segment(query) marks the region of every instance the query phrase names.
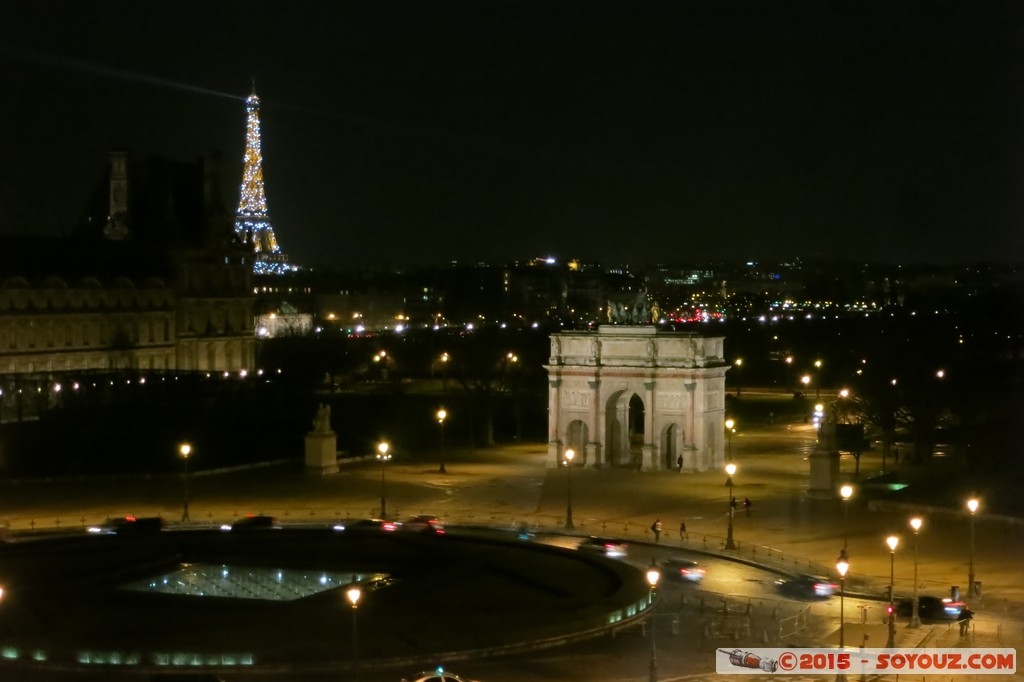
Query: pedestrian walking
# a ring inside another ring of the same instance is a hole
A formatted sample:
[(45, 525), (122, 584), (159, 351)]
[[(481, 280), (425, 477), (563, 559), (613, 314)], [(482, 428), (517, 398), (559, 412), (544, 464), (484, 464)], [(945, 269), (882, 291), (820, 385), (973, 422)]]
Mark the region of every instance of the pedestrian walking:
[(749, 517), (752, 504), (749, 498), (745, 497), (743, 502), (743, 506), (747, 517)]
[(681, 520), (679, 527), (679, 532), (680, 540), (684, 541), (688, 539), (688, 535), (685, 520)]
[(970, 623), (974, 616), (974, 613), (966, 605), (961, 611), (957, 618), (960, 628), (960, 637), (965, 637), (969, 635)]
[(677, 463), (677, 471), (681, 473), (683, 466), (683, 458), (681, 454), (677, 457), (676, 465)]
[(657, 544), (660, 540), (660, 537), (662, 526), (660, 519), (656, 519), (651, 526), (651, 531), (653, 532), (655, 541)]

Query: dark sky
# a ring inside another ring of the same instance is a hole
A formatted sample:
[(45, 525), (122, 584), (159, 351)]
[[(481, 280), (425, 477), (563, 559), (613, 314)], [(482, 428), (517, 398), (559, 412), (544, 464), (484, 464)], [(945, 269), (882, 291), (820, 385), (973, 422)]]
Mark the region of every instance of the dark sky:
[(278, 240), (295, 262), (316, 266), (411, 265), (471, 259), (494, 262), (545, 255), (631, 263), (827, 257), (890, 262), (1024, 260), (1024, 106), (1024, 3), (1008, 1), (688, 2), (520, 0), (311, 2), (3, 0), (0, 14), (0, 233), (56, 234), (80, 216), (113, 148), (188, 160), (206, 148), (224, 151), (230, 208), (237, 206), (244, 140), (244, 98), (254, 75), (262, 103), (263, 145), (268, 201)]

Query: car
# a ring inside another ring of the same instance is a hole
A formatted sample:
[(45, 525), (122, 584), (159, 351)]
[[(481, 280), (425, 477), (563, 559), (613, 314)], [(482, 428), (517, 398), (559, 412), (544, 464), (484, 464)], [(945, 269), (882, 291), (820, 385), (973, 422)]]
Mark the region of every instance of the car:
[(267, 515), (249, 514), (237, 520), (229, 526), (221, 526), (222, 530), (227, 530), (233, 532), (253, 532), (271, 530), (278, 530), (282, 528), (275, 517)]
[(87, 529), (88, 533), (104, 535), (119, 535), (154, 532), (162, 531), (164, 524), (162, 517), (137, 517), (129, 515), (122, 517), (109, 519), (103, 524), (99, 526), (92, 526)]
[(804, 599), (827, 598), (833, 595), (838, 590), (838, 585), (826, 578), (804, 574), (800, 574), (777, 579), (775, 584), (779, 591), (790, 596)]
[(403, 678), (402, 682), (474, 682), (473, 680), (469, 680), (447, 670), (439, 665), (436, 669), (419, 673), (411, 678)]
[(614, 539), (591, 536), (583, 541), (578, 545), (578, 549), (586, 551), (595, 552), (599, 553), (607, 557), (622, 557), (627, 555), (628, 544)]
[[(927, 620), (955, 620), (959, 618), (961, 611), (969, 607), (964, 601), (956, 601), (950, 598), (944, 598), (928, 595), (921, 595), (918, 599), (918, 614), (920, 618)], [(912, 599), (899, 599), (895, 605), (897, 616), (910, 617), (912, 613)]]
[(399, 522), (391, 521), (380, 519), (372, 518), (370, 519), (361, 519), (351, 522), (345, 523), (345, 529), (351, 531), (382, 531), (391, 532), (399, 529), (403, 525)]
[(438, 518), (428, 515), (418, 515), (402, 523), (401, 528), (402, 530), (440, 534), (444, 534), (445, 530), (443, 525)]
[(668, 580), (698, 583), (702, 581), (706, 573), (706, 569), (696, 561), (687, 559), (665, 559), (660, 564), (663, 577)]

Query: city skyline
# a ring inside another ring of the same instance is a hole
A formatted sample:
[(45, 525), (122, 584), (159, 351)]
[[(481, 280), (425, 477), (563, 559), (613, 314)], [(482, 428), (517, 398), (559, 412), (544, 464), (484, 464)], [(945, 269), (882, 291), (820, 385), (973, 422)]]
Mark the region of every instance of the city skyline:
[(364, 6), (352, 3), (313, 9), (183, 2), (164, 9), (121, 3), (14, 3), (0, 8), (0, 68), (8, 93), (0, 110), (7, 161), (0, 177), (0, 234), (68, 233), (102, 180), (107, 151), (123, 148), (143, 159), (155, 153), (185, 160), (211, 148), (224, 152), (225, 209), (237, 206), (245, 139), (245, 99), (254, 78), (261, 100), (267, 200), (278, 239), (295, 264), (319, 267), (400, 266), (475, 260), (498, 262), (546, 255), (595, 261), (644, 263), (837, 258), (878, 262), (1014, 262), (1022, 258), (1020, 91), (1013, 78), (1020, 62), (1018, 9), (1010, 3), (846, 7), (742, 2), (709, 4), (517, 3)]

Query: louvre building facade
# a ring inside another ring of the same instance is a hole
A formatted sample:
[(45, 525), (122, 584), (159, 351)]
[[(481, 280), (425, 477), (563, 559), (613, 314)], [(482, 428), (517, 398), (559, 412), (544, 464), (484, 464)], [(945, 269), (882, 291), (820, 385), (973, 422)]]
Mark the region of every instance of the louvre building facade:
[(123, 153), (112, 153), (107, 173), (78, 225), (64, 238), (0, 238), (0, 388), (10, 387), (12, 379), (55, 379), (67, 373), (129, 371), (241, 373), (252, 369), (255, 362), (253, 323), (252, 252), (235, 238), (232, 217), (223, 210), (219, 158), (209, 152), (192, 164), (153, 159), (136, 163)]

